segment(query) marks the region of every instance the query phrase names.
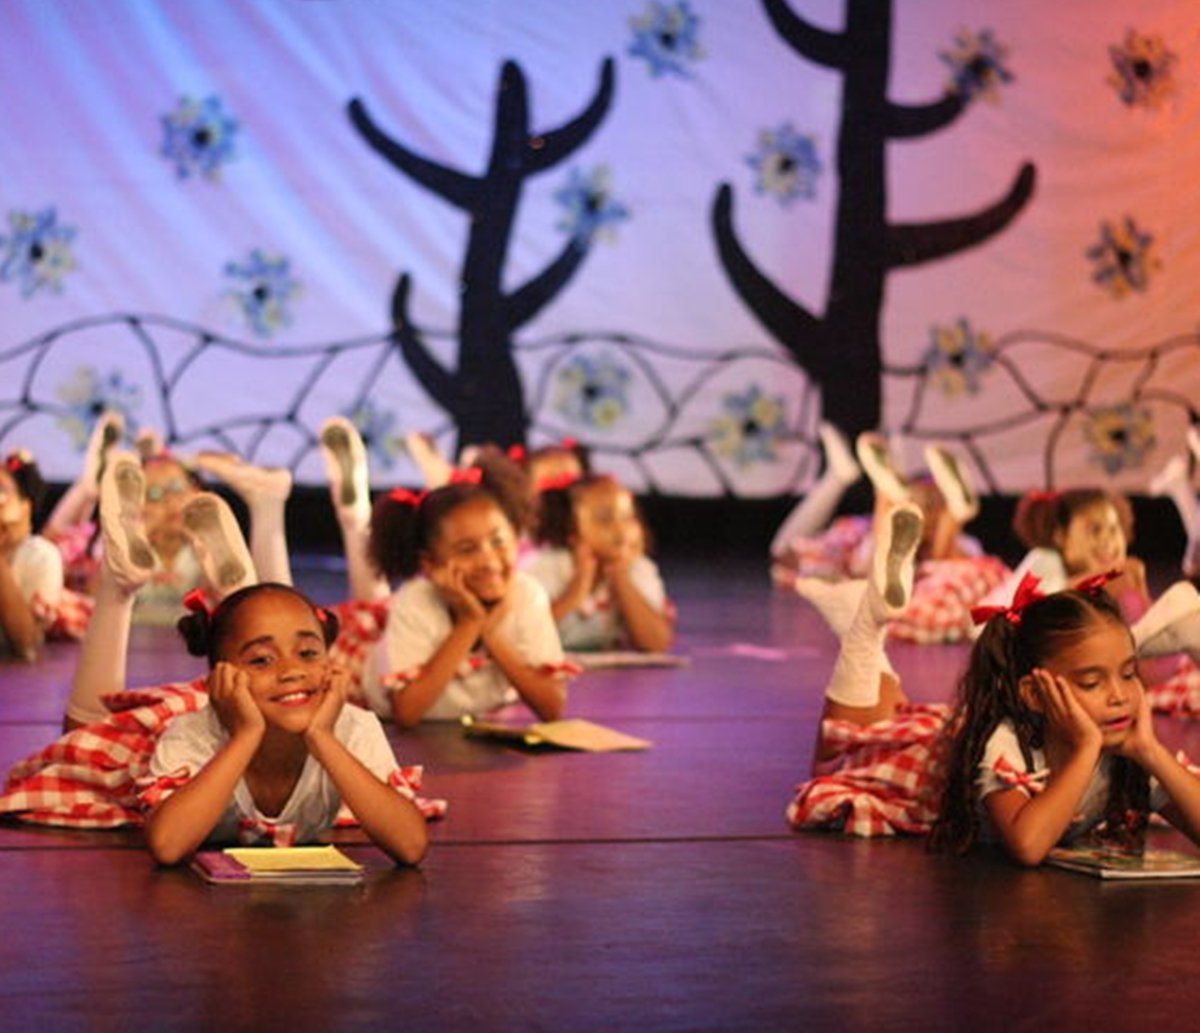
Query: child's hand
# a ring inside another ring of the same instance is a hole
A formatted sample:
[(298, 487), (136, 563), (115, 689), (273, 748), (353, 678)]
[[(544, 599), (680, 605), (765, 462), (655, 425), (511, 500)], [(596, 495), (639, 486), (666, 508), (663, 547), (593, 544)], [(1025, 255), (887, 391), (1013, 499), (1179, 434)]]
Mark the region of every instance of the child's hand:
[(265, 718), (250, 693), (248, 674), (228, 662), (219, 662), (210, 673), (208, 683), (210, 701), (221, 722), (232, 738), (241, 733), (261, 736), (265, 729)]
[(590, 546), (579, 540), (574, 540), (572, 544), (572, 558), (574, 566), (575, 574), (579, 581), (590, 588), (594, 583), (599, 563), (596, 553)]
[(466, 572), (458, 565), (451, 561), (432, 570), (429, 576), (444, 601), (449, 608), (456, 622), (463, 621), (482, 621), (486, 616), (486, 609), (482, 602), (466, 584)]
[(1103, 736), (1099, 727), (1089, 716), (1076, 699), (1065, 679), (1054, 675), (1042, 668), (1034, 668), (1031, 673), (1047, 726), (1047, 736), (1059, 739), (1073, 751), (1095, 746), (1098, 753), (1103, 741)]
[(343, 668), (331, 665), (328, 671), (321, 700), (305, 734), (307, 739), (322, 733), (332, 733), (337, 720), (346, 702), (349, 688), (349, 675)]
[(1147, 760), (1160, 746), (1153, 723), (1152, 713), (1148, 697), (1144, 690), (1140, 687), (1136, 690), (1139, 698), (1134, 716), (1134, 724), (1126, 738), (1114, 751), (1118, 755), (1126, 757), (1144, 766)]

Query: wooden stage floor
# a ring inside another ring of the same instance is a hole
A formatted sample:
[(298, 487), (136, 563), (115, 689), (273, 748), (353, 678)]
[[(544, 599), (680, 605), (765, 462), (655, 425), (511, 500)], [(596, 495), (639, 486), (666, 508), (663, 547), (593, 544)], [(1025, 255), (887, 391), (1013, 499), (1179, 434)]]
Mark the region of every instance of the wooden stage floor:
[[(426, 793), (450, 800), (450, 814), (433, 828), (432, 850), (420, 871), (391, 870), (357, 832), (339, 836), (373, 870), (364, 887), (214, 889), (185, 870), (157, 869), (133, 832), (85, 834), (0, 825), (0, 1006), (2, 1030), (117, 1029), (387, 1029), (590, 1030), (1194, 1028), (1200, 1002), (1200, 964), (1193, 943), (1200, 912), (1200, 881), (1113, 885), (1053, 870), (1026, 871), (987, 851), (963, 859), (929, 856), (919, 839), (865, 842), (827, 834), (793, 834), (783, 818), (790, 790), (808, 767), (824, 681), (836, 643), (805, 603), (771, 591), (762, 562), (716, 558), (666, 563), (667, 579), (681, 612), (679, 650), (692, 658), (689, 668), (591, 672), (574, 684), (571, 712), (655, 742), (647, 752), (603, 755), (524, 751), (467, 739), (452, 725), (390, 734), (402, 760), (426, 765)], [(0, 762), (4, 768), (55, 735), (74, 661), (75, 647), (57, 644), (36, 667), (0, 666)], [(947, 699), (964, 654), (959, 647), (894, 647), (892, 656), (914, 699)], [(153, 684), (197, 671), (169, 632), (143, 629), (135, 632), (130, 684)], [(298, 581), (324, 602), (337, 601), (341, 577), (314, 564), (298, 571)], [(1163, 719), (1163, 737), (1200, 758), (1200, 724)]]

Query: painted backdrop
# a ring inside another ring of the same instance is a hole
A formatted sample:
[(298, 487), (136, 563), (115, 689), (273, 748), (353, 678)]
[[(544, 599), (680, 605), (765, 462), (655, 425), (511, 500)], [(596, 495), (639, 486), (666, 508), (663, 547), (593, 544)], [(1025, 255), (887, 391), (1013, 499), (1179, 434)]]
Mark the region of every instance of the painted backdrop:
[(406, 430), (430, 431), (447, 450), (478, 440), (534, 444), (573, 436), (637, 488), (668, 493), (761, 495), (804, 490), (820, 461), (813, 448), (817, 420), (894, 432), (913, 466), (926, 439), (957, 441), (992, 491), (1094, 480), (1137, 491), (1182, 441), (1200, 398), (1200, 219), (1195, 182), (1200, 163), (1200, 43), (1193, 2), (1080, 0), (579, 0), (0, 0), (0, 60), (8, 102), (0, 107), (0, 445), (32, 447), (52, 478), (71, 478), (96, 413), (114, 405), (132, 426), (157, 426), (178, 451), (224, 447), (320, 482), (314, 432), (327, 414), (347, 413), (367, 436), (377, 486), (417, 479), (401, 445)]

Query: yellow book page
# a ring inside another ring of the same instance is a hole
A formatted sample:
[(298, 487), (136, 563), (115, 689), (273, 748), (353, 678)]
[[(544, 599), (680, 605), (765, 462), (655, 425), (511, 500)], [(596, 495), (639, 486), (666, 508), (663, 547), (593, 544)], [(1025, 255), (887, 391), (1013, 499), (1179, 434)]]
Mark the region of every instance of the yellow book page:
[(529, 726), (527, 740), (540, 741), (561, 747), (593, 752), (603, 752), (625, 750), (641, 750), (649, 748), (652, 744), (649, 740), (640, 739), (583, 719), (568, 719), (559, 721), (539, 723)]
[(332, 845), (277, 848), (273, 847), (257, 848), (227, 848), (223, 852), (245, 866), (250, 872), (259, 873), (302, 871), (360, 871), (362, 867)]

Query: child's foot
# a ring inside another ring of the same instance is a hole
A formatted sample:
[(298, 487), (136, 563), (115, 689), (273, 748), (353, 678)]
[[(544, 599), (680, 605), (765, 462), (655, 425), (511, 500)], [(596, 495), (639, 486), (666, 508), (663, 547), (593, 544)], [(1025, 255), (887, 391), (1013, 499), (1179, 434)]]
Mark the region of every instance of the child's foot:
[(961, 524), (965, 524), (979, 514), (979, 501), (968, 476), (955, 455), (949, 449), (936, 445), (927, 445), (925, 451), (925, 456), (931, 474), (946, 503), (951, 516)]
[(285, 500), (289, 497), (292, 486), (292, 476), (289, 470), (278, 467), (270, 468), (257, 466), (245, 461), (233, 453), (208, 451), (198, 453), (194, 459), (195, 465), (200, 469), (217, 477), (232, 488), (249, 503), (254, 497)]
[(811, 603), (818, 611), (832, 631), (840, 638), (844, 637), (859, 607), (868, 583), (865, 579), (830, 580), (813, 577), (795, 577), (793, 583), (796, 593)]
[(841, 484), (850, 485), (858, 481), (862, 475), (862, 470), (855, 459), (848, 442), (839, 429), (827, 421), (819, 423), (818, 432), (822, 445), (827, 472), (831, 473)]
[(115, 410), (105, 410), (99, 417), (92, 430), (85, 453), (83, 469), (79, 482), (91, 485), (98, 485), (103, 474), (108, 454), (118, 445), (124, 432), (124, 419), (121, 413)]
[(145, 533), (143, 514), (145, 495), (145, 477), (139, 460), (132, 453), (116, 451), (110, 454), (100, 485), (100, 521), (104, 544), (104, 562), (123, 589), (133, 592), (146, 583), (155, 568), (156, 558)]
[(336, 416), (325, 420), (321, 426), (320, 443), (335, 509), (338, 513), (352, 516), (358, 526), (366, 526), (370, 519), (369, 477), (366, 450), (359, 432), (353, 423), (344, 417)]
[(440, 452), (429, 435), (419, 432), (409, 432), (404, 439), (406, 450), (420, 470), (427, 489), (432, 490), (449, 483), (453, 469), (451, 465)]
[(223, 598), (237, 589), (256, 582), (256, 573), (239, 526), (227, 503), (219, 496), (210, 492), (200, 492), (185, 504), (182, 511), (182, 520), (205, 575), (214, 590)]
[(913, 503), (902, 503), (888, 512), (877, 524), (872, 580), (888, 613), (892, 615), (902, 612), (910, 600), (915, 568), (915, 555), (921, 540), (923, 520), (920, 510)]
[(1186, 458), (1181, 455), (1175, 455), (1166, 463), (1162, 469), (1151, 481), (1148, 488), (1150, 494), (1157, 497), (1172, 495), (1180, 486), (1189, 487), (1188, 466)]
[(1174, 584), (1155, 601), (1145, 615), (1135, 623), (1132, 629), (1139, 657), (1149, 658), (1185, 653), (1200, 661), (1200, 592), (1189, 582), (1181, 581)]
[(856, 455), (861, 466), (878, 494), (895, 503), (905, 502), (908, 498), (908, 492), (903, 479), (897, 470), (885, 439), (880, 434), (872, 432), (864, 432), (856, 439)]

